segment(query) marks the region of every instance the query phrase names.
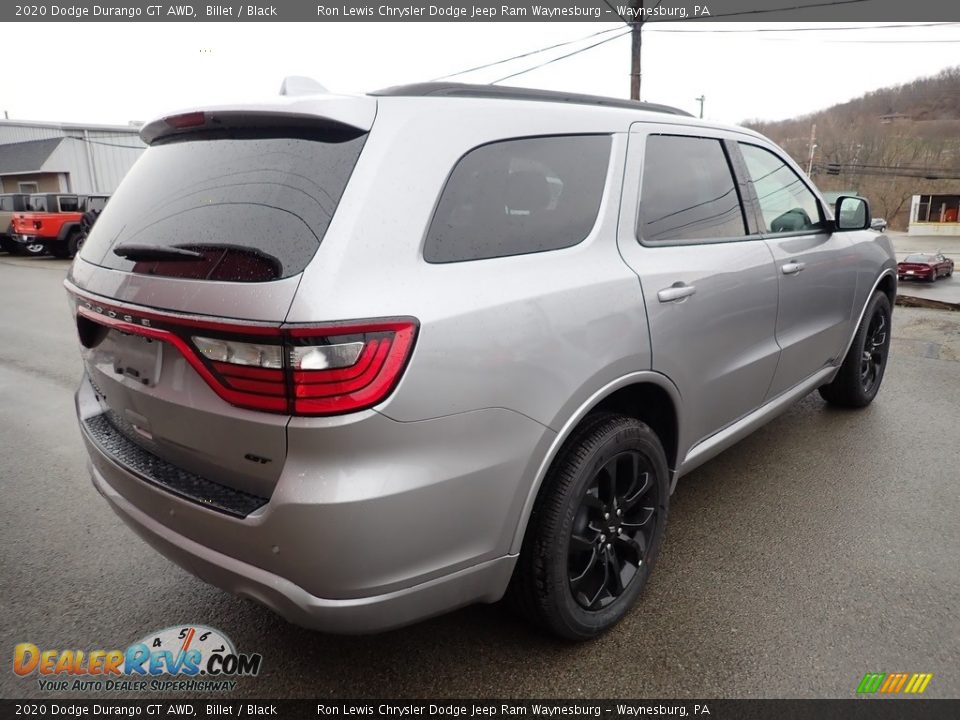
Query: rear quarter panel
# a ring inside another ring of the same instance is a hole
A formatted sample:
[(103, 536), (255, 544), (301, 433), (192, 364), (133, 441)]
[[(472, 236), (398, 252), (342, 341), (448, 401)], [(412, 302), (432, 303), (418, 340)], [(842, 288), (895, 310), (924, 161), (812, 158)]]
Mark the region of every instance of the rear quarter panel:
[[(412, 360), (396, 392), (377, 410), (398, 421), (414, 421), (491, 407), (509, 408), (554, 429), (597, 389), (616, 378), (649, 367), (648, 337), (639, 282), (617, 253), (616, 229), (628, 123), (622, 115), (595, 108), (566, 108), (560, 113), (526, 112), (528, 104), (537, 112), (543, 104), (473, 100), (459, 101), (381, 98), (376, 122), (322, 246), (306, 271), (287, 320), (301, 322), (401, 315), (416, 316), (422, 324)], [(583, 242), (568, 249), (468, 262), (429, 265), (422, 257), (423, 238), (448, 175), (461, 155), (482, 144), (508, 138), (577, 133), (613, 134), (605, 192), (595, 228)]]

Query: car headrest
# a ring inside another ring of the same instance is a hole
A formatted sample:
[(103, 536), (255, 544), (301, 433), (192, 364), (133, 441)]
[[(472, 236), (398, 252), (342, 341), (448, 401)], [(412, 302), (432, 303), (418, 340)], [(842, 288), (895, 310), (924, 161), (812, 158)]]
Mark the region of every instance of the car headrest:
[(542, 173), (534, 171), (516, 171), (508, 174), (506, 186), (505, 204), (513, 211), (533, 213), (546, 208), (550, 201), (551, 196), (549, 183)]
[(772, 221), (770, 230), (773, 232), (785, 232), (801, 230), (812, 226), (809, 216), (802, 208), (794, 208), (780, 215)]

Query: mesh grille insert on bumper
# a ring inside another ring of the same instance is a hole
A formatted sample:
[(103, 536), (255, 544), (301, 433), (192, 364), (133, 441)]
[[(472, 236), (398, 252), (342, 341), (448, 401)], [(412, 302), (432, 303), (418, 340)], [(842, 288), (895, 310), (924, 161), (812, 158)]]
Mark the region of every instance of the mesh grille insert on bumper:
[(104, 414), (89, 418), (84, 422), (88, 435), (95, 444), (117, 464), (143, 479), (174, 494), (210, 508), (242, 519), (267, 503), (268, 499), (230, 488), (175, 466), (138, 446), (127, 438), (110, 423)]

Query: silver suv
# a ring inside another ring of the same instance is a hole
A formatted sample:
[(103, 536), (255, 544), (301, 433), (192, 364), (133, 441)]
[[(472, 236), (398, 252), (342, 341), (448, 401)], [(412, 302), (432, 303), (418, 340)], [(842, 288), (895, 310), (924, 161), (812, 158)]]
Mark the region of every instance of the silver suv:
[(863, 408), (878, 392), (887, 359), (897, 263), (888, 238), (871, 230), (866, 201), (842, 196), (832, 209), (782, 150), (752, 131), (706, 123), (664, 106), (511, 88), (428, 84), (392, 88), (366, 96), (288, 95), (267, 103), (194, 110), (155, 120), (141, 130), (148, 148), (106, 207), (67, 277), (86, 371), (75, 400), (96, 489), (144, 540), (190, 572), (226, 590), (258, 600), (293, 622), (332, 632), (375, 632), (508, 594), (532, 620), (568, 639), (592, 638), (621, 619), (644, 589), (663, 542), (669, 500), (676, 481), (813, 390), (835, 405)]

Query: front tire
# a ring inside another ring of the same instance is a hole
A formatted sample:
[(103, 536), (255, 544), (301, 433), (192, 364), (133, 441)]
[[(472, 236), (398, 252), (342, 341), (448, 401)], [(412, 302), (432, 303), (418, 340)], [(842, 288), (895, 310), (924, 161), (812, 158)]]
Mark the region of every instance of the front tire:
[(819, 388), (820, 396), (829, 403), (840, 407), (861, 408), (870, 405), (880, 388), (888, 358), (891, 335), (891, 307), (889, 299), (882, 291), (877, 291), (869, 303), (853, 342), (835, 379), (830, 383)]
[(668, 512), (669, 478), (665, 452), (656, 434), (645, 424), (633, 418), (607, 413), (589, 416), (565, 444), (547, 474), (532, 513), (509, 592), (516, 606), (532, 621), (560, 637), (572, 640), (587, 640), (605, 632), (625, 616), (644, 589), (662, 546)]

